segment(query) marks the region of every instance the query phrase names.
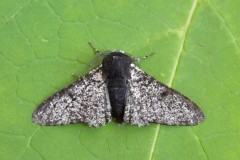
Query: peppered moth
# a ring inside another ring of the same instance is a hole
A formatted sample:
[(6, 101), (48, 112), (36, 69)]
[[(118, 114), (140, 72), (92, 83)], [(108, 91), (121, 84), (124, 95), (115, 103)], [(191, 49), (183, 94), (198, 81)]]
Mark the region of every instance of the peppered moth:
[(33, 114), (32, 121), (41, 125), (59, 125), (82, 122), (86, 123), (91, 126), (97, 127), (105, 124), (114, 119), (119, 123), (129, 123), (134, 125), (143, 126), (147, 125), (152, 122), (157, 123), (171, 125), (196, 125), (204, 120), (204, 115), (200, 108), (192, 101), (178, 92), (168, 87), (147, 74), (140, 69), (134, 64), (134, 60), (122, 51), (114, 51), (104, 56), (102, 63), (99, 67), (69, 86), (59, 91), (39, 105)]

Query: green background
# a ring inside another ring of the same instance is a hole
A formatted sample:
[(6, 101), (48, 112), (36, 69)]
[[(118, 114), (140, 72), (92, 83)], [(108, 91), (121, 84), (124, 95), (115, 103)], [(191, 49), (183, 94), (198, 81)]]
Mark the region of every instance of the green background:
[[(153, 159), (170, 160), (180, 159), (187, 160), (238, 160), (240, 156), (240, 73), (240, 1), (234, 0), (229, 1), (223, 0), (137, 0), (133, 1), (123, 0), (95, 0), (89, 1), (65, 0), (1, 0), (0, 13), (0, 159), (14, 160), (19, 159), (29, 160), (92, 159), (131, 159), (149, 160)], [(52, 127), (39, 126), (31, 122), (31, 116), (36, 106), (49, 96), (74, 81), (72, 74), (82, 75), (91, 70), (90, 64), (97, 65), (94, 59), (95, 55), (87, 43), (89, 39), (99, 50), (104, 51), (119, 49), (126, 51), (134, 57), (139, 57), (154, 52), (153, 56), (139, 63), (140, 68), (157, 79), (186, 95), (199, 105), (206, 115), (206, 120), (198, 126), (190, 127), (167, 126), (154, 124), (140, 128), (128, 125), (119, 126), (115, 121), (101, 128), (91, 128), (83, 124), (76, 124), (64, 126)]]

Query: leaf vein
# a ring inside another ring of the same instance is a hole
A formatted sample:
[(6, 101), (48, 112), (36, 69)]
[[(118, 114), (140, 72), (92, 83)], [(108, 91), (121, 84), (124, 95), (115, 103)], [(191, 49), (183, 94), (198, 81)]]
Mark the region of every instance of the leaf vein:
[(15, 13), (10, 16), (11, 17), (6, 18), (6, 21), (2, 24), (4, 25), (0, 26), (0, 30), (12, 19), (16, 17), (16, 15), (22, 11), (31, 1), (32, 0), (30, 0), (28, 1), (18, 9)]
[(194, 134), (197, 141), (201, 147), (205, 155), (207, 160), (209, 160), (208, 156), (205, 149), (204, 148), (199, 138), (197, 137), (195, 132), (193, 128), (191, 127), (192, 130)]
[[(194, 0), (188, 15), (187, 20), (182, 30), (182, 36), (180, 45), (179, 49), (177, 53), (176, 59), (173, 67), (173, 71), (172, 71), (168, 85), (171, 87), (173, 83), (174, 77), (176, 73), (176, 72), (183, 49), (184, 43), (185, 45), (186, 34), (190, 25), (194, 12), (195, 11), (197, 6), (198, 0)], [(157, 126), (153, 142), (150, 153), (149, 160), (152, 160), (155, 148), (156, 148), (156, 143), (159, 136), (160, 130), (160, 126), (158, 123), (158, 126)], [(195, 135), (196, 137), (196, 134)]]
[(236, 41), (236, 39), (233, 34), (232, 31), (231, 31), (226, 19), (224, 17), (211, 3), (210, 0), (208, 0), (208, 4), (213, 13), (218, 17), (223, 24), (224, 24), (227, 31), (234, 43), (238, 50), (240, 50), (240, 49)]
[(30, 144), (33, 137), (39, 129), (40, 127), (39, 125), (33, 132), (31, 136), (28, 138), (28, 142), (20, 158), (21, 160), (23, 157), (23, 156), (25, 153), (27, 149), (31, 144)]

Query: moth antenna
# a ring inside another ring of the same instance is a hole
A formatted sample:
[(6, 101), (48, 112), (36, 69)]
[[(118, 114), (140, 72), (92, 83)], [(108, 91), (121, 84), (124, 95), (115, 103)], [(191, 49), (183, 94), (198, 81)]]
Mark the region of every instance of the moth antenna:
[(98, 54), (103, 57), (105, 56), (105, 53), (101, 52), (93, 45), (91, 41), (88, 41), (88, 42), (90, 46), (93, 50), (95, 53), (96, 54)]
[(151, 56), (155, 54), (154, 52), (151, 53), (142, 57), (137, 57), (132, 59), (136, 62), (139, 62), (150, 57)]
[(94, 46), (91, 41), (88, 41), (88, 42), (90, 46), (93, 50), (95, 53), (99, 54), (101, 52), (95, 47)]

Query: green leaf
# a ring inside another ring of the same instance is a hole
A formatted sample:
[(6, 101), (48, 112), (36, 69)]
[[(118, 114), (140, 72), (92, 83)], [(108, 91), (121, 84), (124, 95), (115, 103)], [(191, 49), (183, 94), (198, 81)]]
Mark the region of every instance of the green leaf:
[[(51, 160), (58, 159), (136, 159), (148, 160), (152, 159), (171, 160), (179, 159), (210, 160), (237, 160), (240, 156), (240, 101), (239, 97), (240, 81), (240, 30), (239, 11), (240, 1), (234, 0), (229, 1), (211, 0), (189, 0), (129, 1), (125, 0), (121, 1), (105, 0), (100, 1), (74, 0), (69, 1), (37, 0), (2, 0), (0, 7), (0, 104), (0, 159), (14, 160), (18, 159), (33, 160), (47, 159)], [(92, 68), (87, 67), (91, 64), (95, 65), (94, 54), (87, 43), (89, 39), (98, 49), (104, 51), (118, 49), (124, 50), (134, 57), (139, 57), (154, 52), (153, 56), (143, 61), (139, 65), (146, 72), (189, 97), (201, 107), (206, 116), (206, 120), (198, 126), (190, 127), (167, 126), (154, 124), (140, 128), (128, 125), (119, 126), (115, 121), (101, 128), (91, 128), (83, 124), (77, 124), (53, 127), (39, 126), (31, 122), (32, 113), (39, 103), (58, 90), (73, 82), (72, 74), (83, 75)]]

